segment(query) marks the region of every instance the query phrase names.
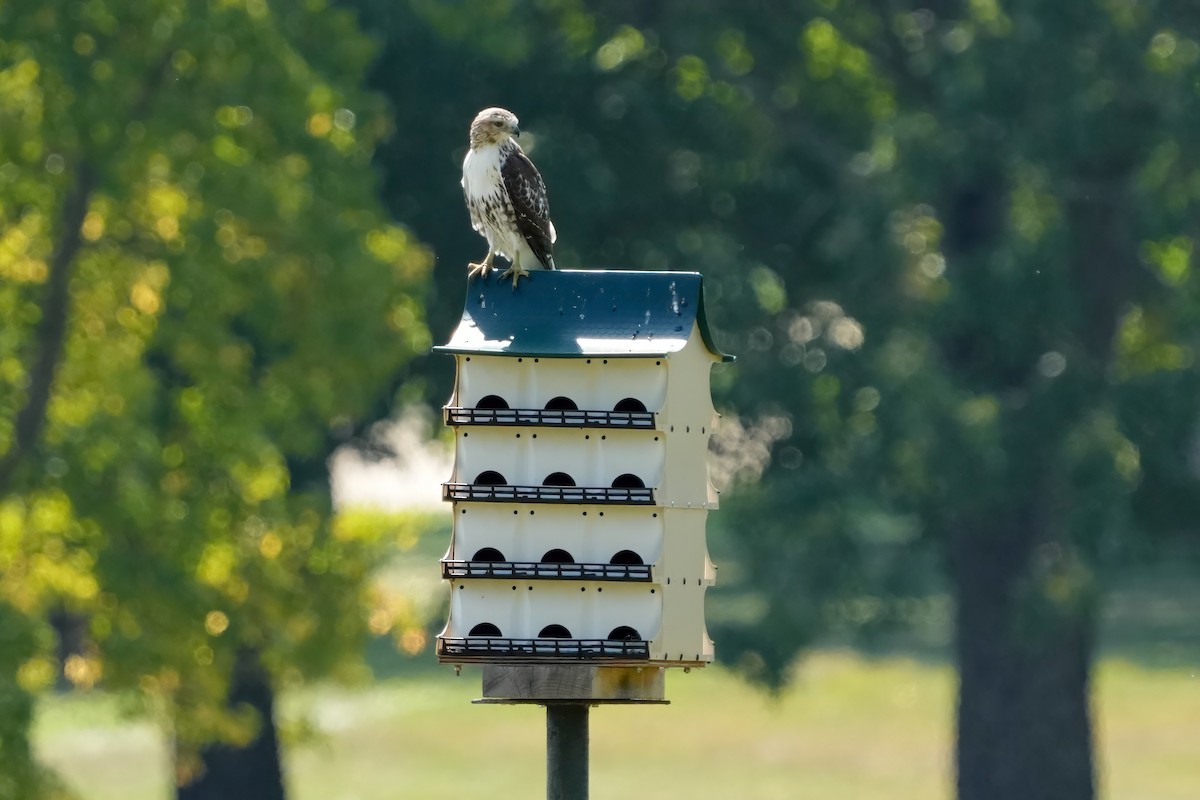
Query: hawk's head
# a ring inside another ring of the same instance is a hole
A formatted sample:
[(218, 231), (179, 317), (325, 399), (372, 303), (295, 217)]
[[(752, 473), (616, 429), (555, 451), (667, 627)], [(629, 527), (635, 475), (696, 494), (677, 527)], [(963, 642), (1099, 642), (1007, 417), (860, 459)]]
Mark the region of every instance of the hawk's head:
[(481, 110), (473, 120), (470, 130), (470, 144), (473, 149), (489, 144), (499, 144), (511, 137), (519, 135), (518, 118), (511, 112), (503, 108), (494, 107)]

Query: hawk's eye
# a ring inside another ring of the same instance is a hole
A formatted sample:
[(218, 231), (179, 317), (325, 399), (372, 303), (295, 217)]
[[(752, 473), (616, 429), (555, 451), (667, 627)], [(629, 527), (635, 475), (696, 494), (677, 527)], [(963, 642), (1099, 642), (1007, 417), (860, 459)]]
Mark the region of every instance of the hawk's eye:
[(493, 125), (499, 128), (499, 127), (503, 127), (503, 122), (499, 120), (493, 121)]

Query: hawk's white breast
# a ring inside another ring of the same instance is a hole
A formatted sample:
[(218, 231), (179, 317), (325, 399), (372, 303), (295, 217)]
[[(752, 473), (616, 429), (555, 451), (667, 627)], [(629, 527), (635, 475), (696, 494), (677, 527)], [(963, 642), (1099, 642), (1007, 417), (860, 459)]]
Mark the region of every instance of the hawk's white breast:
[[(500, 174), (501, 162), (501, 149), (494, 144), (467, 151), (463, 164), (463, 173), (462, 182), (468, 205), (472, 207), (473, 215), (484, 206), (501, 206), (504, 200), (504, 190)], [(479, 225), (482, 220), (473, 219), (476, 229), (483, 232)], [(493, 227), (498, 227), (499, 220), (490, 221)]]
[(463, 186), (473, 228), (487, 239), (496, 252), (511, 260), (518, 249), (529, 249), (517, 228), (512, 208), (501, 173), (503, 161), (507, 154), (499, 145), (488, 144), (468, 151), (463, 164)]
[[(517, 219), (517, 214), (502, 173), (506, 160), (522, 152), (515, 142), (507, 141), (502, 145), (488, 144), (469, 150), (464, 159), (462, 182), (466, 202), (470, 215), (473, 229), (485, 237), (494, 252), (526, 267), (552, 266), (553, 262), (544, 264), (521, 232)], [(554, 226), (547, 220), (549, 238), (552, 243), (555, 238)], [(525, 191), (533, 191), (533, 186), (527, 185)], [(526, 200), (531, 206), (536, 198)]]

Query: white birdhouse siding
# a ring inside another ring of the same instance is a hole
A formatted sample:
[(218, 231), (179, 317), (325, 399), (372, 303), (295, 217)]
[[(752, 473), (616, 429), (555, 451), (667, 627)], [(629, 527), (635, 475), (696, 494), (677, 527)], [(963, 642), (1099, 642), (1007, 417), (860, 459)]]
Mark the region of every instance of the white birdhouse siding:
[[(673, 582), (667, 586), (696, 585), (697, 580), (702, 580), (705, 586), (715, 584), (715, 569), (709, 557), (705, 543), (705, 528), (707, 515), (704, 510), (687, 510), (667, 509), (659, 513), (664, 522), (662, 552), (655, 561), (656, 579), (664, 583), (669, 577)], [(689, 584), (680, 583), (688, 578)]]
[[(705, 511), (701, 509), (656, 509), (532, 506), (509, 509), (507, 505), (463, 504), (456, 518), (454, 539), (448, 557), (451, 561), (500, 560), (495, 572), (513, 571), (511, 576), (453, 581), (451, 621), (442, 635), (458, 638), (467, 637), (481, 625), (494, 625), (504, 638), (534, 639), (550, 624), (563, 625), (575, 639), (604, 638), (621, 626), (631, 627), (650, 643), (650, 659), (659, 661), (708, 662), (714, 650), (704, 623), (704, 590), (715, 581), (715, 571), (704, 545)], [(521, 562), (539, 562), (555, 551), (559, 559), (564, 551), (578, 564), (610, 564), (618, 553), (636, 553), (651, 569), (651, 582), (532, 580), (515, 573)]]
[(452, 404), (468, 408), (478, 407), (484, 398), (499, 397), (512, 409), (543, 409), (555, 398), (569, 398), (580, 409), (606, 411), (613, 410), (622, 400), (633, 399), (641, 402), (648, 411), (659, 411), (665, 403), (667, 376), (662, 367), (663, 359), (631, 358), (549, 358), (476, 356), (458, 356), (458, 380)]
[(652, 640), (660, 631), (663, 605), (657, 588), (649, 584), (577, 581), (492, 580), (464, 580), (452, 584), (451, 617), (454, 637), (468, 636), (477, 625), (495, 625), (503, 638), (518, 639), (551, 638), (544, 633), (549, 626), (563, 626), (573, 639), (607, 639), (615, 630), (631, 626), (643, 639)]
[(635, 553), (646, 564), (658, 564), (663, 554), (663, 515), (659, 509), (614, 506), (602, 508), (545, 504), (516, 506), (505, 504), (464, 503), (457, 514), (450, 559), (470, 560), (487, 548), (498, 550), (506, 561), (539, 562), (553, 550), (565, 550), (575, 562), (609, 564), (618, 553)]
[[(714, 645), (707, 633), (704, 618), (704, 585), (696, 585), (693, 580), (672, 578), (672, 584), (666, 587), (661, 612), (661, 629), (652, 646), (651, 657), (667, 661), (700, 662), (710, 662), (714, 656)], [(688, 584), (681, 584), (680, 580), (688, 580)]]
[(663, 473), (665, 477), (657, 499), (660, 504), (672, 508), (717, 508), (717, 494), (709, 482), (706, 462), (709, 434), (679, 432), (666, 434), (665, 462)]
[(544, 485), (548, 476), (560, 473), (569, 476), (576, 486), (609, 487), (621, 475), (635, 475), (648, 487), (658, 486), (662, 481), (665, 452), (661, 434), (650, 431), (628, 431), (618, 429), (472, 426), (470, 430), (462, 429), (456, 438), (455, 481), (474, 484), (479, 474), (490, 471), (501, 473), (507, 485)]
[(446, 350), (456, 356), (456, 385), (445, 414), (456, 435), (455, 466), (445, 495), (454, 502), (454, 529), (442, 568), (451, 588), (450, 618), (439, 640), (439, 658), (448, 662), (523, 663), (560, 660), (695, 665), (713, 660), (713, 646), (704, 622), (704, 595), (716, 576), (704, 542), (707, 512), (718, 505), (707, 471), (708, 443), (718, 421), (709, 393), (711, 365), (721, 360), (703, 324), (699, 276), (687, 273), (593, 273), (568, 271), (537, 276), (520, 294), (485, 283), (469, 296), (463, 320)]
[(670, 354), (666, 360), (668, 368), (667, 393), (660, 413), (659, 424), (666, 431), (672, 426), (677, 430), (690, 428), (711, 433), (717, 424), (718, 417), (712, 404), (710, 392), (710, 374), (712, 365), (721, 360), (708, 351), (697, 326), (693, 325), (686, 348)]

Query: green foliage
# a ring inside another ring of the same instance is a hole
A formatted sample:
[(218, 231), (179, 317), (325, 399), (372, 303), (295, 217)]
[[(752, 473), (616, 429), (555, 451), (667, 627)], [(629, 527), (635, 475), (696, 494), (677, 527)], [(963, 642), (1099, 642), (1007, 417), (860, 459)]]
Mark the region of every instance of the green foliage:
[[(6, 466), (0, 492), (0, 639), (32, 625), (35, 631), (4, 651), (0, 682), (5, 697), (43, 687), (55, 674), (43, 615), (59, 605), (89, 615), (92, 650), (67, 665), (76, 684), (136, 688), (166, 713), (183, 748), (216, 736), (239, 742), (252, 733), (254, 722), (220, 712), (234, 655), (240, 647), (255, 647), (276, 677), (286, 683), (342, 670), (355, 660), (366, 627), (367, 573), (388, 542), (378, 534), (348, 536), (330, 522), (326, 461), (333, 449), (387, 408), (405, 362), (429, 345), (419, 296), (431, 258), (409, 231), (388, 222), (379, 209), (369, 159), (390, 126), (382, 101), (359, 87), (372, 50), (348, 13), (316, 1), (273, 8), (264, 2), (26, 2), (0, 3), (0, 314), (0, 457)], [(54, 344), (54, 286), (65, 287), (61, 347)], [(21, 716), (2, 714), (0, 739), (20, 738)], [(41, 420), (38, 387), (51, 387)]]
[[(735, 481), (722, 511), (745, 577), (737, 589), (758, 616), (718, 632), (722, 654), (749, 653), (761, 678), (780, 682), (799, 647), (829, 626), (871, 630), (898, 619), (935, 585), (953, 532), (1000, 530), (1029, 511), (1044, 530), (1030, 595), (1079, 609), (1089, 604), (1096, 573), (1191, 529), (1198, 509), (1194, 460), (1199, 305), (1190, 259), (1197, 215), (1196, 82), (1200, 74), (1200, 16), (1182, 4), (1065, 2), (873, 3), (815, 0), (796, 4), (689, 2), (513, 3), (466, 14), (467, 4), (359, 2), (365, 24), (386, 42), (372, 81), (397, 102), (398, 135), (381, 150), (387, 200), (453, 266), (475, 257), (466, 218), (444, 212), (459, 205), (456, 162), (465, 147), (465, 124), (480, 106), (506, 104), (520, 115), (550, 189), (563, 266), (698, 269), (704, 273), (721, 344), (740, 360), (715, 372), (731, 437), (717, 447)], [(456, 320), (462, 274), (441, 270), (430, 319), (438, 339)], [(452, 143), (456, 152), (421, 171), (406, 155), (426, 141)]]
[[(1013, 628), (1091, 616), (1106, 567), (1188, 540), (1200, 511), (1195, 468), (1200, 307), (1192, 258), (1197, 231), (1200, 17), (1189, 4), (1027, 0), (912, 3), (581, 0), (355, 2), (362, 25), (383, 43), (377, 58), (348, 15), (317, 0), (273, 8), (258, 0), (53, 3), (7, 0), (0, 16), (0, 477), (0, 599), (12, 609), (15, 673), (27, 690), (53, 677), (40, 618), (55, 605), (89, 612), (96, 649), (70, 665), (77, 682), (138, 686), (169, 710), (183, 741), (248, 735), (245, 720), (213, 712), (236, 648), (254, 645), (284, 682), (343, 668), (348, 647), (369, 625), (418, 642), (406, 609), (364, 592), (364, 575), (389, 535), (375, 520), (329, 521), (324, 461), (333, 446), (385, 410), (410, 360), (434, 338), (443, 339), (459, 315), (464, 264), (479, 255), (457, 187), (467, 124), (479, 107), (513, 107), (550, 187), (562, 266), (700, 269), (721, 345), (741, 359), (713, 373), (727, 417), (718, 466), (732, 481), (723, 513), (742, 578), (721, 578), (743, 615), (718, 634), (722, 652), (778, 686), (799, 647), (830, 627), (871, 631), (909, 616), (931, 584), (954, 576), (953, 546), (1004, 542), (1024, 549)], [(408, 231), (386, 223), (375, 208), (375, 190), (444, 260), (424, 307), (415, 295), (431, 259)], [(56, 343), (56, 297), (70, 301), (44, 420), (33, 414)], [(391, 124), (380, 101), (356, 88), (369, 62), (372, 84), (392, 100)], [(447, 394), (452, 373), (445, 367), (426, 384), (435, 403)], [(374, 155), (385, 175), (376, 188), (368, 164)]]

